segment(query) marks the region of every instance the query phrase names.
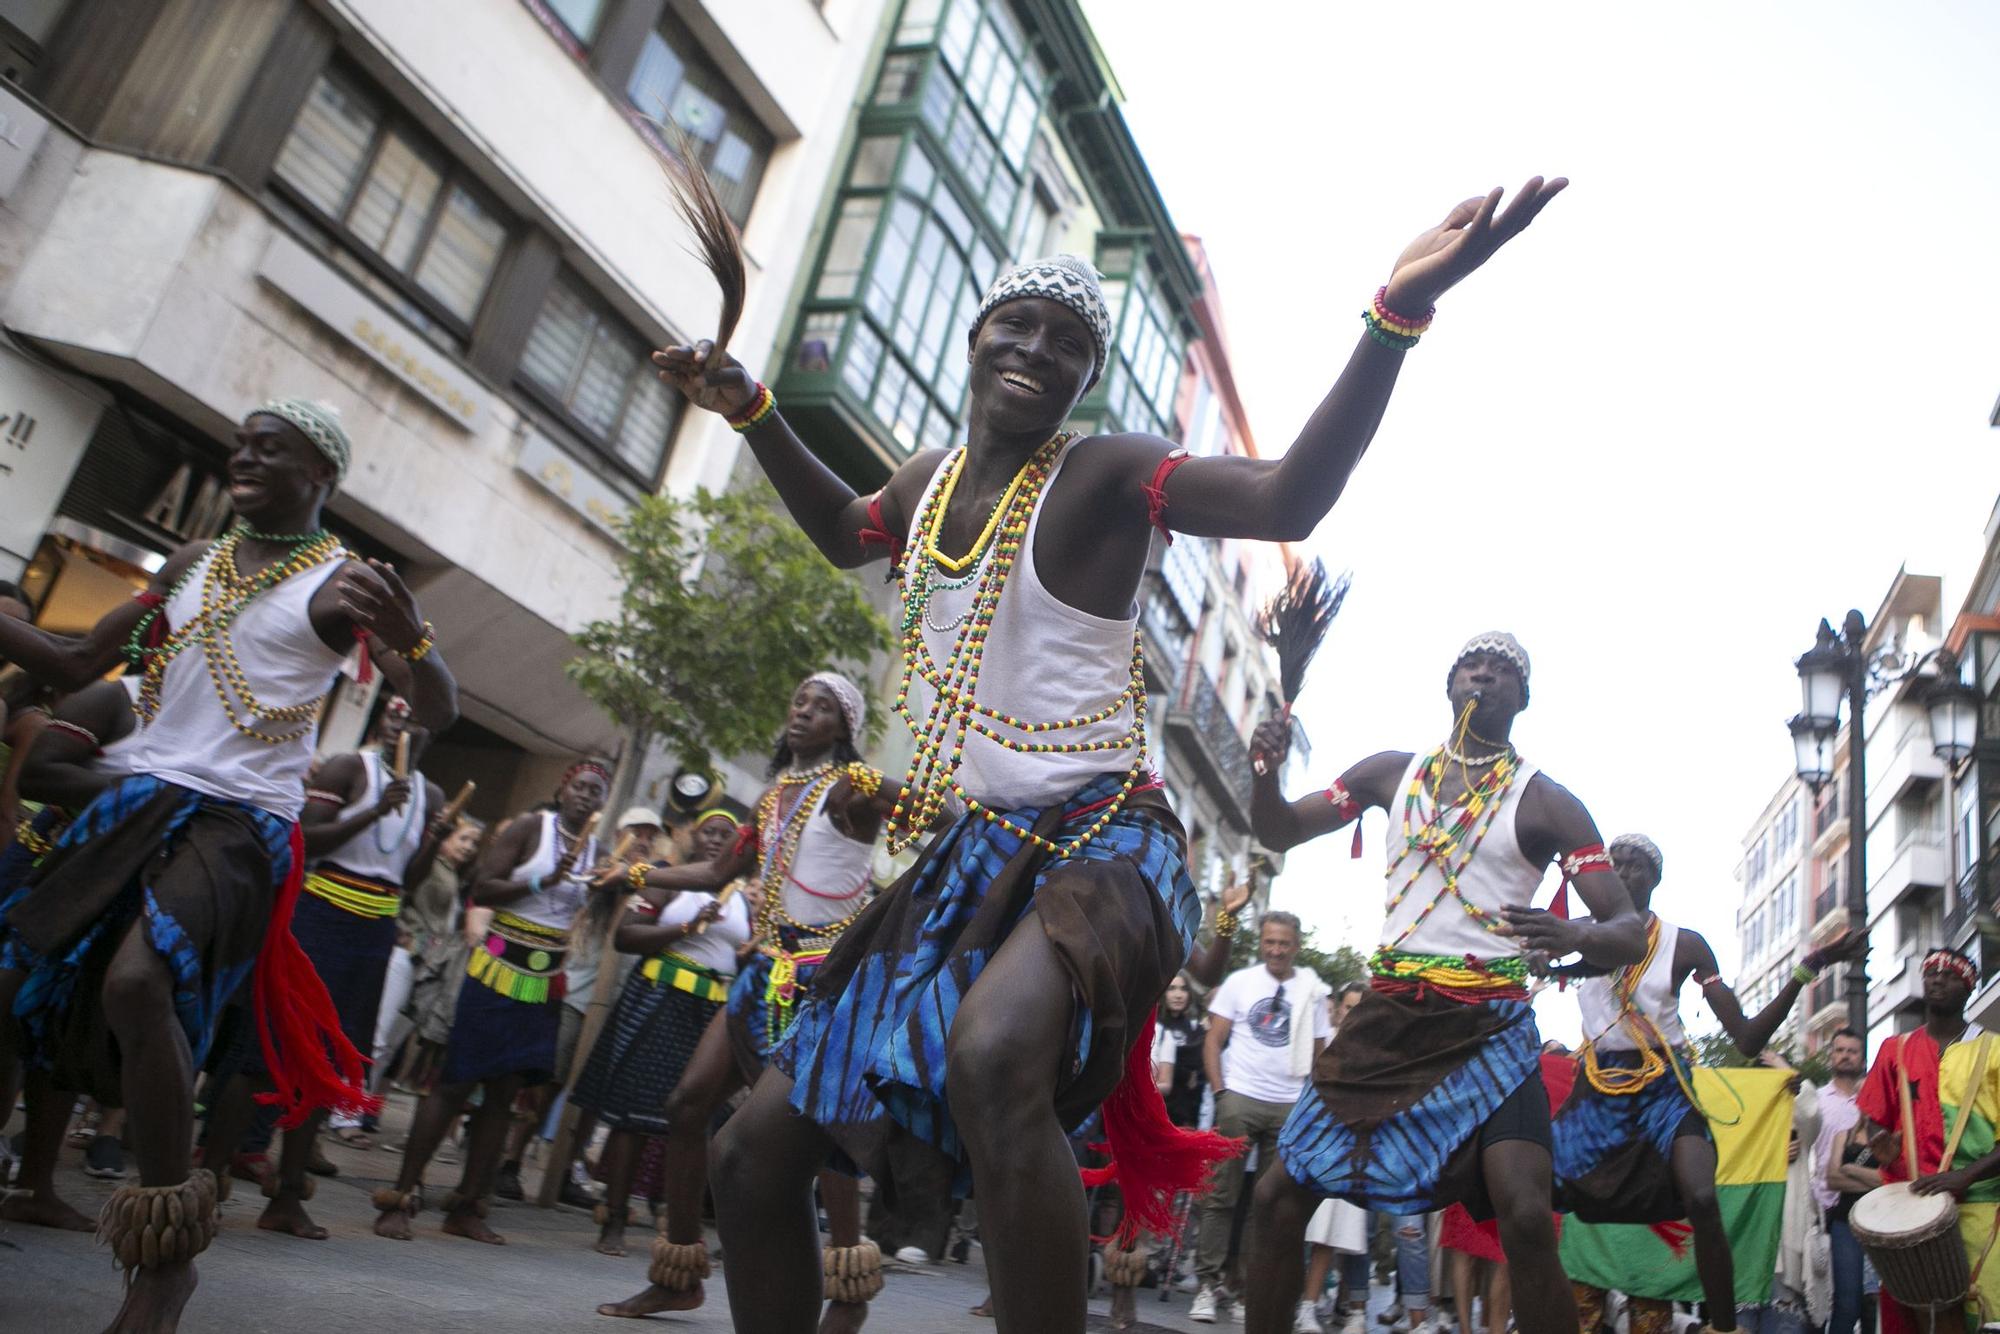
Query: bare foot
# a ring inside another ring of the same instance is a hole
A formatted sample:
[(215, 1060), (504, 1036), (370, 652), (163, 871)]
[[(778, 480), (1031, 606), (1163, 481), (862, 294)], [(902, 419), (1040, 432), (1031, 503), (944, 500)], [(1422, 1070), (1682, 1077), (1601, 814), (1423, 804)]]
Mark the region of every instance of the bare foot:
[(1136, 1289), (1114, 1285), (1111, 1290), (1110, 1315), (1110, 1327), (1117, 1331), (1130, 1330), (1136, 1322)]
[(195, 1289), (197, 1279), (192, 1263), (184, 1261), (130, 1271), (130, 1280), (121, 1309), (105, 1334), (174, 1334), (183, 1308)]
[(445, 1233), (492, 1245), (505, 1245), (504, 1237), (491, 1229), (481, 1217), (469, 1210), (461, 1210), (447, 1215), (440, 1228)]
[(0, 1220), (70, 1231), (91, 1232), (95, 1230), (95, 1222), (52, 1193), (45, 1194), (16, 1194), (0, 1199)]
[(819, 1328), (819, 1334), (857, 1334), (867, 1319), (868, 1303), (829, 1300), (825, 1306)]
[(603, 1225), (595, 1249), (598, 1253), (613, 1257), (624, 1257), (627, 1253), (624, 1239), (626, 1226), (621, 1222), (608, 1222)]
[(614, 1317), (642, 1317), (661, 1312), (696, 1309), (706, 1300), (703, 1284), (697, 1283), (692, 1289), (675, 1291), (653, 1284), (640, 1293), (622, 1302), (601, 1304), (596, 1309), (599, 1315)]
[(982, 1302), (970, 1309), (970, 1313), (976, 1316), (986, 1318), (993, 1318), (994, 1314), (992, 1300), (989, 1294)]
[(327, 1229), (316, 1224), (307, 1213), (299, 1196), (291, 1191), (282, 1189), (271, 1200), (257, 1221), (257, 1228), (288, 1234), (302, 1239), (323, 1240), (329, 1236)]
[(380, 1211), (373, 1229), (376, 1235), (383, 1238), (408, 1241), (412, 1239), (412, 1234), (409, 1214), (400, 1209)]

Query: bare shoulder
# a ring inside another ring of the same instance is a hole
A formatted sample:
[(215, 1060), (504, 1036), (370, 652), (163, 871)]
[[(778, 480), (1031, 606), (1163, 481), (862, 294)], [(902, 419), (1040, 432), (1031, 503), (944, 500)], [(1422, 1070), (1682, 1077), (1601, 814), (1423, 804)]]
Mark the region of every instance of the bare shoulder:
[(1567, 787), (1550, 777), (1546, 772), (1537, 770), (1532, 776), (1523, 798), (1524, 804), (1531, 804), (1536, 812), (1560, 819), (1570, 819), (1579, 816), (1588, 819), (1588, 809)]
[(171, 553), (154, 578), (154, 587), (163, 593), (188, 572), (213, 544), (208, 541), (195, 541), (184, 544)]
[(1128, 432), (1087, 436), (1075, 443), (1063, 471), (1094, 479), (1105, 477), (1127, 477), (1141, 471), (1145, 474), (1139, 481), (1148, 482), (1160, 462), (1180, 446), (1158, 435), (1140, 432)]
[(887, 484), (882, 489), (882, 493), (905, 511), (913, 510), (928, 484), (951, 451), (938, 448), (931, 448), (918, 451), (897, 468)]

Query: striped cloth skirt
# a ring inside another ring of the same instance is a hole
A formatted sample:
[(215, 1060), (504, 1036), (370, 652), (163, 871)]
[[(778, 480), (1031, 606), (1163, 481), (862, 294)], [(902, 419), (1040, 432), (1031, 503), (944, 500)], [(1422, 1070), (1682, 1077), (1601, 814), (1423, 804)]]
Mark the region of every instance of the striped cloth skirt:
[[(659, 1136), (668, 1130), (664, 1107), (715, 1014), (722, 1010), (724, 981), (711, 970), (666, 956), (667, 967), (648, 977), (645, 966), (632, 968), (602, 1034), (592, 1050), (572, 1097), (577, 1106), (596, 1110), (606, 1126)], [(704, 985), (688, 989), (675, 983), (691, 976)]]
[[(771, 1062), (794, 1078), (791, 1105), (826, 1129), (849, 1164), (883, 1179), (891, 1123), (940, 1151), (955, 1164), (955, 1190), (970, 1187), (969, 1162), (946, 1096), (946, 1050), (954, 1015), (985, 967), (1031, 908), (1070, 975), (1075, 1003), (1069, 1053), (1050, 1052), (1069, 1074), (1057, 1092), (1055, 1112), (1066, 1130), (1083, 1122), (1118, 1082), (1129, 1046), (1187, 955), (1201, 909), (1184, 864), (1184, 831), (1156, 790), (1136, 792), (1087, 845), (1060, 861), (1000, 824), (969, 814), (935, 837), (915, 866), (850, 924), (820, 970)], [(1061, 804), (1005, 812), (1009, 823), (1058, 842), (1087, 826), (1118, 791), (1123, 775), (1100, 775)]]
[[(1502, 1138), (1536, 1138), (1547, 1144), (1547, 1098), (1538, 1077), (1540, 1041), (1530, 1003), (1518, 999), (1467, 1003), (1432, 992), (1411, 995), (1372, 990), (1356, 1006), (1316, 1063), (1313, 1077), (1280, 1133), (1277, 1151), (1288, 1172), (1310, 1190), (1394, 1215), (1422, 1214), (1464, 1201), (1476, 1217), (1492, 1214), (1477, 1153), (1491, 1119)], [(1503, 1108), (1523, 1125), (1497, 1126)]]
[[(1588, 1222), (1648, 1223), (1678, 1220), (1687, 1215), (1671, 1171), (1672, 1144), (1683, 1136), (1710, 1137), (1709, 1125), (1671, 1072), (1666, 1072), (1635, 1093), (1616, 1095), (1599, 1092), (1581, 1073), (1553, 1119), (1554, 1163), (1558, 1206)], [(1637, 1052), (1599, 1051), (1601, 1067), (1630, 1069), (1639, 1063)]]
[(836, 937), (824, 937), (780, 922), (776, 949), (786, 955), (790, 967), (781, 975), (779, 961), (769, 947), (761, 947), (744, 962), (729, 989), (727, 1001), (727, 1029), (736, 1063), (746, 1082), (754, 1083), (770, 1058), (771, 1048), (782, 1039)]

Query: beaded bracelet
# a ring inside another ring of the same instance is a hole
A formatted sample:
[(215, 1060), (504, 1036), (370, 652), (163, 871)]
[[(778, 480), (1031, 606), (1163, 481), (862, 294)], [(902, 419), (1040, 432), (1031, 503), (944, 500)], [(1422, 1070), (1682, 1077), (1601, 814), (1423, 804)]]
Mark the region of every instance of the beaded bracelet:
[(1802, 962), (1794, 967), (1791, 974), (1792, 978), (1803, 985), (1813, 983), (1819, 976), (1818, 970)]
[(629, 887), (635, 891), (643, 890), (646, 886), (645, 881), (645, 876), (654, 869), (650, 863), (636, 862), (629, 867), (627, 873), (627, 880)]
[(1225, 909), (1219, 909), (1216, 916), (1214, 927), (1216, 936), (1220, 938), (1233, 936), (1238, 928), (1238, 916), (1236, 912)]
[(776, 410), (775, 396), (767, 386), (759, 381), (756, 394), (748, 405), (736, 414), (727, 416), (726, 420), (732, 429), (740, 434), (752, 429), (770, 417)]
[(884, 777), (881, 771), (861, 763), (855, 762), (848, 765), (845, 772), (852, 788), (865, 798), (874, 798), (879, 791)]
[(1372, 302), (1372, 309), (1379, 322), (1391, 332), (1408, 337), (1418, 337), (1428, 331), (1435, 318), (1435, 307), (1429, 308), (1423, 316), (1413, 319), (1390, 310), (1386, 304), (1386, 285), (1377, 290)]
[(423, 633), (418, 642), (409, 649), (399, 654), (412, 664), (422, 661), (436, 648), (434, 625), (427, 620), (423, 624)]
[(1370, 309), (1362, 311), (1362, 317), (1367, 328), (1368, 336), (1380, 345), (1401, 351), (1406, 351), (1417, 346), (1419, 336), (1399, 334), (1393, 331)]

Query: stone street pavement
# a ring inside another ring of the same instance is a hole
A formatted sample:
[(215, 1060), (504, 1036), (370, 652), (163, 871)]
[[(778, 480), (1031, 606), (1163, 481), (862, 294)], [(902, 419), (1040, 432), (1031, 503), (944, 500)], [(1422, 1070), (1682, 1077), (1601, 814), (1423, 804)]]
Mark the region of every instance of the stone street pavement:
[[(181, 1327), (188, 1334), (378, 1334), (390, 1330), (424, 1334), (511, 1334), (515, 1331), (655, 1329), (719, 1334), (731, 1328), (721, 1276), (709, 1285), (709, 1304), (700, 1310), (626, 1325), (595, 1315), (595, 1304), (628, 1296), (645, 1285), (647, 1229), (635, 1228), (633, 1253), (618, 1260), (591, 1251), (594, 1230), (585, 1211), (496, 1202), (490, 1221), (509, 1243), (499, 1248), (441, 1235), (435, 1208), (417, 1217), (417, 1239), (402, 1244), (374, 1237), (368, 1193), (391, 1177), (398, 1156), (381, 1148), (360, 1152), (329, 1143), (340, 1176), (321, 1180), (310, 1210), (332, 1237), (313, 1243), (257, 1230), (254, 1224), (263, 1202), (254, 1185), (238, 1182), (214, 1244), (199, 1262), (201, 1281)], [(114, 1315), (120, 1296), (119, 1273), (89, 1235), (0, 1223), (0, 1330), (13, 1334), (98, 1334)], [(943, 1331), (992, 1331), (992, 1322), (968, 1314), (985, 1291), (981, 1252), (975, 1246), (970, 1263), (917, 1267), (895, 1266), (871, 1313), (870, 1334), (939, 1334)], [(114, 1184), (82, 1175), (79, 1150), (66, 1149), (57, 1181), (66, 1199), (92, 1217)], [(1189, 1325), (1185, 1293), (1164, 1304), (1148, 1289), (1140, 1294), (1140, 1321), (1172, 1330), (1229, 1329)], [(457, 1179), (457, 1162), (431, 1166), (429, 1195), (435, 1200)], [(391, 1102), (390, 1133), (399, 1135), (408, 1115), (407, 1098)], [(1102, 1327), (1106, 1303), (1102, 1293), (1091, 1301), (1093, 1329)]]

